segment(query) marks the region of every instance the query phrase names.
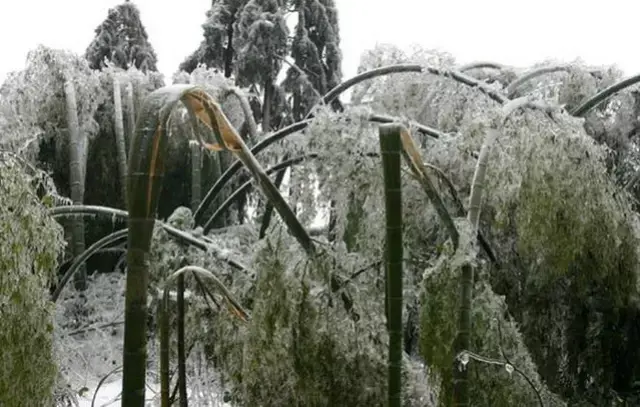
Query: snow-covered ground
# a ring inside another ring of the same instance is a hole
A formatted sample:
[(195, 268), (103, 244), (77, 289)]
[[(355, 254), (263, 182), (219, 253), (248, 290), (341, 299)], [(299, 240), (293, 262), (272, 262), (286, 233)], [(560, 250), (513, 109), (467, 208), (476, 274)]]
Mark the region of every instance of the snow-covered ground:
[[(101, 386), (95, 399), (94, 407), (111, 407), (120, 406), (120, 393), (122, 388), (122, 384), (121, 380), (117, 380), (110, 383), (106, 383)], [(79, 407), (91, 407), (95, 391), (95, 387), (82, 397), (78, 397)]]
[[(95, 391), (95, 386), (88, 392), (82, 396), (78, 396), (79, 407), (115, 407), (120, 407), (120, 396), (122, 388), (122, 382), (120, 378), (104, 384), (98, 389), (98, 393), (92, 406), (92, 401)], [(231, 405), (224, 402), (222, 394), (211, 394), (206, 397), (198, 397), (198, 406), (205, 407), (231, 407)], [(154, 385), (148, 385), (146, 393), (149, 407), (159, 405), (159, 387)]]
[[(122, 351), (124, 335), (124, 276), (119, 273), (91, 275), (88, 289), (83, 293), (86, 299), (81, 307), (74, 298), (72, 290), (65, 291), (56, 308), (56, 351), (61, 372), (71, 392), (75, 393), (80, 407), (110, 407), (120, 406), (122, 385), (121, 372)], [(218, 375), (207, 363), (201, 348), (196, 346), (187, 359), (188, 372), (187, 377), (189, 404), (204, 407), (230, 407), (230, 404), (224, 402)], [(157, 344), (152, 340), (148, 345), (149, 358), (147, 386), (146, 390), (147, 406), (160, 406), (159, 395)], [(89, 310), (89, 316), (82, 317), (86, 320), (80, 327), (71, 326), (71, 322), (79, 316), (78, 311)], [(93, 405), (92, 401), (100, 380), (107, 377), (98, 389)], [(86, 390), (78, 394), (80, 389)]]

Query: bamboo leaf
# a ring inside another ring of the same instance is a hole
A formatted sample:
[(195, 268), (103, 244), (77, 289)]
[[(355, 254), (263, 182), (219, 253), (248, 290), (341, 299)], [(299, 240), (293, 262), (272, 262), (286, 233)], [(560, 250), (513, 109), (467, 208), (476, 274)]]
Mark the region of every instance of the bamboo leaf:
[(434, 207), (444, 225), (447, 230), (455, 248), (458, 247), (459, 233), (452, 218), (446, 208), (438, 192), (432, 182), (429, 176), (419, 151), (411, 135), (407, 129), (403, 127), (401, 134), (401, 138), (404, 155), (408, 162), (410, 167), (415, 174)]
[[(198, 118), (207, 127), (212, 130), (217, 141), (214, 143), (200, 142), (208, 149), (212, 151), (221, 151), (225, 149), (232, 151), (239, 151), (241, 148), (238, 140), (243, 141), (239, 135), (219, 106), (207, 93), (200, 89), (191, 87), (188, 92), (185, 92), (182, 101), (185, 105), (191, 114)], [(195, 132), (198, 138), (199, 132)]]
[(262, 192), (278, 212), (287, 226), (290, 232), (298, 241), (306, 252), (311, 255), (315, 253), (315, 249), (310, 237), (279, 191), (271, 181), (262, 167), (255, 158), (236, 130), (231, 124), (221, 109), (208, 94), (197, 89), (191, 89), (183, 96), (183, 101), (198, 118), (213, 131), (216, 136), (222, 141), (215, 144), (203, 143), (204, 147), (212, 151), (218, 151), (224, 147), (235, 154), (252, 175)]
[(221, 293), (236, 316), (246, 323), (250, 322), (250, 315), (234, 297), (225, 285), (210, 271), (198, 266), (190, 265), (181, 268), (170, 275), (165, 282), (165, 286), (164, 289), (166, 294), (171, 284), (181, 276), (188, 272), (198, 275), (204, 279), (209, 281), (215, 285), (215, 286)]

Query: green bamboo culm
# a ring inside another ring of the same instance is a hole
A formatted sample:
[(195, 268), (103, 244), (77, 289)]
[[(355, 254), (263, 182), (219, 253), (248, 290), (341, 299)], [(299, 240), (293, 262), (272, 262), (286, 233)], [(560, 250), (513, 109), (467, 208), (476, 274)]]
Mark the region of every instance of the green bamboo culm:
[(185, 286), (184, 275), (181, 274), (177, 279), (177, 336), (178, 378), (179, 400), (179, 407), (188, 407), (186, 379), (186, 358), (185, 335), (185, 303), (184, 296)]
[(126, 197), (127, 191), (127, 185), (126, 181), (127, 173), (127, 159), (123, 112), (121, 90), (121, 86), (117, 72), (113, 72), (113, 92), (114, 114), (114, 124), (117, 158), (119, 173), (121, 181), (121, 190), (125, 206), (127, 201)]
[[(125, 324), (124, 335), (122, 407), (145, 407), (146, 367), (147, 358), (146, 341), (147, 294), (149, 267), (149, 252), (164, 175), (169, 135), (168, 128), (171, 113), (180, 101), (190, 108), (195, 105), (201, 108), (202, 115), (207, 117), (208, 121), (217, 123), (213, 103), (205, 92), (194, 86), (176, 85), (158, 89), (147, 96), (141, 108), (130, 147), (127, 182), (128, 233), (127, 266), (125, 300)], [(219, 131), (209, 135), (208, 144), (215, 140), (220, 146), (224, 144)], [(200, 143), (205, 145), (200, 135), (196, 134)]]
[[(67, 122), (69, 134), (69, 177), (71, 198), (74, 204), (79, 205), (83, 203), (85, 191), (84, 179), (86, 170), (86, 155), (83, 151), (82, 145), (86, 142), (86, 136), (81, 130), (78, 116), (77, 93), (73, 80), (68, 72), (65, 72), (64, 92), (66, 105)], [(85, 249), (85, 228), (83, 218), (72, 219), (72, 247), (74, 256), (80, 255)], [(82, 266), (79, 271), (74, 275), (74, 285), (77, 290), (82, 291), (86, 289), (86, 267)]]
[(51, 297), (51, 301), (55, 303), (59, 299), (62, 292), (68, 282), (75, 274), (77, 272), (82, 269), (89, 257), (108, 246), (118, 242), (125, 241), (128, 235), (128, 229), (122, 229), (106, 236), (96, 242), (74, 259), (70, 266), (59, 282), (54, 292)]
[[(499, 134), (497, 129), (489, 128), (479, 155), (471, 187), (467, 219), (471, 228), (470, 236), (476, 236), (478, 231), (481, 207), (490, 150)], [(460, 355), (471, 348), (472, 313), (473, 299), (474, 271), (473, 265), (467, 262), (461, 268), (461, 278), (460, 305), (457, 336), (454, 345), (456, 354)], [(469, 377), (467, 365), (457, 358), (453, 362), (453, 401), (455, 406), (471, 406), (469, 390)]]
[(149, 269), (149, 253), (165, 168), (169, 135), (168, 126), (171, 113), (180, 101), (185, 105), (195, 125), (202, 123), (210, 129), (203, 135), (195, 130), (194, 134), (201, 146), (211, 151), (231, 150), (249, 171), (264, 194), (273, 204), (294, 236), (309, 254), (315, 254), (315, 248), (308, 234), (243, 141), (214, 100), (202, 89), (189, 85), (173, 85), (158, 89), (147, 96), (142, 106), (130, 146), (127, 183), (128, 236), (126, 288), (125, 297), (125, 330), (124, 335), (122, 407), (145, 407), (146, 366), (146, 341), (147, 293)]
[(402, 209), (401, 176), (401, 155), (402, 147), (401, 136), (402, 126), (397, 124), (389, 124), (380, 126), (379, 131), (380, 148), (383, 168), (386, 217), (386, 266), (387, 326), (389, 337), (388, 370), (388, 407), (402, 407), (402, 373), (403, 331), (402, 327), (403, 293), (403, 272)]
[(160, 317), (160, 370), (161, 392), (161, 407), (170, 407), (169, 386), (170, 388), (169, 357), (169, 341), (170, 337), (169, 322), (169, 313), (168, 302), (169, 292), (167, 289), (163, 294), (162, 299), (159, 303), (158, 309)]
[(200, 204), (201, 200), (202, 180), (202, 148), (198, 142), (194, 140), (190, 140), (191, 164), (191, 207), (194, 212)]

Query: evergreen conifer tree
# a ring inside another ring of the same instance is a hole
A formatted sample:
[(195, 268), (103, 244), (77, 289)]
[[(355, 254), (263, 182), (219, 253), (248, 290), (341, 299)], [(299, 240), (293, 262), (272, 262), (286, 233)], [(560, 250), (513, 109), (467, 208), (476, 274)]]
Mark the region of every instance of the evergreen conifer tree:
[[(339, 47), (340, 42), (337, 12), (334, 0), (295, 0), (294, 5), (298, 13), (298, 22), (291, 49), (291, 56), (296, 64), (287, 70), (287, 77), (284, 83), (285, 89), (293, 94), (293, 110), (294, 120), (301, 120), (308, 111), (318, 101), (318, 96), (323, 94), (338, 84), (341, 78), (341, 53)], [(335, 108), (339, 108), (337, 103)]]
[(105, 66), (106, 59), (118, 67), (126, 69), (130, 66), (134, 66), (144, 72), (149, 71), (157, 71), (157, 56), (148, 39), (148, 35), (141, 21), (139, 9), (128, 0), (109, 10), (107, 18), (95, 29), (95, 37), (86, 50), (85, 55), (92, 69), (99, 69)]

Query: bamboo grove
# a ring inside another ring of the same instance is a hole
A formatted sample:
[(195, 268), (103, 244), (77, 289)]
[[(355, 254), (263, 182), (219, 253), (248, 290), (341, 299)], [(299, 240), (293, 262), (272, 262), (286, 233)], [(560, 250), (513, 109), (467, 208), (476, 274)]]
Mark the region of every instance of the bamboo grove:
[[(380, 46), (362, 57), (363, 72), (329, 89), (295, 122), (273, 131), (256, 124), (246, 89), (239, 88), (223, 75), (202, 66), (176, 77), (173, 85), (162, 86), (153, 74), (108, 67), (95, 71), (73, 56), (42, 48), (31, 55), (33, 64), (2, 89), (12, 120), (1, 123), (6, 139), (2, 161), (1, 225), (9, 232), (22, 222), (23, 234), (3, 233), (1, 263), (21, 273), (0, 279), (1, 306), (29, 307), (28, 324), (40, 327), (49, 305), (36, 294), (51, 281), (63, 248), (62, 225), (72, 236), (71, 259), (51, 293), (52, 304), (71, 292), (87, 290), (87, 260), (102, 251), (115, 248), (126, 267), (122, 406), (144, 407), (151, 358), (158, 356), (159, 405), (188, 405), (192, 354), (199, 352), (220, 376), (231, 402), (238, 405), (379, 406), (633, 405), (638, 379), (640, 307), (638, 300), (638, 152), (634, 137), (638, 76), (622, 79), (614, 69), (547, 63), (522, 71), (491, 62), (459, 66), (449, 55), (422, 51), (409, 56)], [(101, 130), (93, 118), (106, 116), (114, 123), (110, 150), (118, 162), (111, 182), (119, 198), (87, 203), (100, 168), (89, 158), (104, 139), (95, 138)], [(56, 177), (67, 179), (68, 190), (57, 191), (30, 162), (42, 162), (48, 147), (65, 158), (51, 161)], [(37, 405), (55, 385), (54, 363), (40, 357), (42, 371), (54, 373), (33, 392)], [(22, 340), (22, 332), (3, 329), (18, 322), (2, 318), (0, 335), (17, 335), (1, 341)], [(346, 90), (352, 90), (351, 105), (336, 108), (335, 103)], [(20, 93), (25, 86), (46, 87), (56, 83), (52, 92)], [(38, 128), (47, 133), (29, 141), (39, 147), (19, 150)], [(189, 173), (188, 182), (174, 182), (176, 168)], [(50, 245), (37, 245), (33, 236), (43, 230)], [(0, 378), (0, 390), (8, 384), (18, 372)], [(312, 226), (320, 213), (329, 219), (319, 227)], [(149, 336), (149, 319), (158, 325)], [(229, 216), (243, 207), (243, 216)]]

